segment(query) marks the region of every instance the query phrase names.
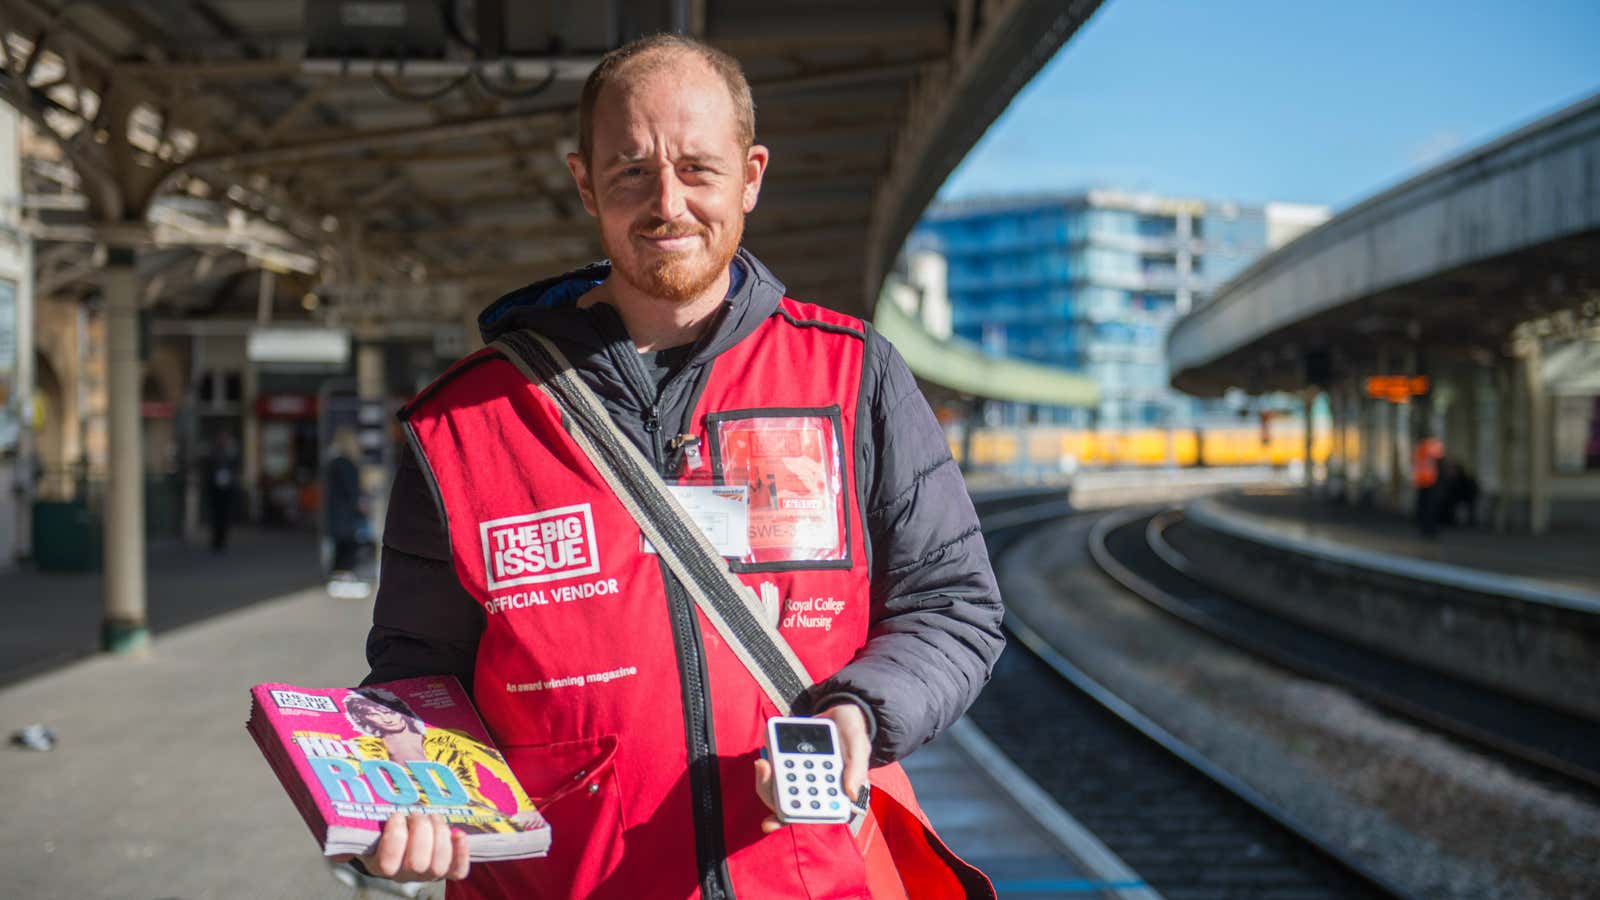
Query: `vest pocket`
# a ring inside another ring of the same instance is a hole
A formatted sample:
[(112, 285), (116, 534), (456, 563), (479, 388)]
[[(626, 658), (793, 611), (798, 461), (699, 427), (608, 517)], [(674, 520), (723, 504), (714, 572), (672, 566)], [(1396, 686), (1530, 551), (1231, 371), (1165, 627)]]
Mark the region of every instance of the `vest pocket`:
[(540, 888), (538, 896), (581, 896), (605, 880), (619, 865), (623, 855), (623, 833), (626, 825), (622, 812), (622, 795), (614, 765), (618, 744), (617, 735), (548, 744), (501, 747), (508, 765), (550, 826), (552, 843), (547, 857), (526, 863), (529, 876)]

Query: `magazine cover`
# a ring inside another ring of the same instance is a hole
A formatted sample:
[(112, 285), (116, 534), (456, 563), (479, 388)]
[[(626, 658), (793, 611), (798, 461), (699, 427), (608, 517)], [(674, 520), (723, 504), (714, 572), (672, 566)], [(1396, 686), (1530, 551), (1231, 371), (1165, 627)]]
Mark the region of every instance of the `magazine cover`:
[(550, 829), (517, 782), (457, 680), (450, 676), (408, 679), (358, 688), (312, 689), (274, 682), (252, 687), (252, 706), (247, 728), (327, 855), (371, 852), (385, 821), (395, 812), (437, 814), (465, 834), (473, 860), (515, 859), (546, 855), (550, 844)]

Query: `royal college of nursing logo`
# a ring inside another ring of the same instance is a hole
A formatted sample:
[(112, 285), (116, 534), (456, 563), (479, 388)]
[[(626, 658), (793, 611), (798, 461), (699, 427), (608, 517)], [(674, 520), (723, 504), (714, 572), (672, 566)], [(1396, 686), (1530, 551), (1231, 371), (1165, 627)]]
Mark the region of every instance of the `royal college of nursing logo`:
[(552, 581), (590, 574), (600, 571), (591, 506), (586, 503), (524, 515), (502, 518), (481, 523), (480, 527), (484, 545), (488, 589), (493, 590), (518, 585)]

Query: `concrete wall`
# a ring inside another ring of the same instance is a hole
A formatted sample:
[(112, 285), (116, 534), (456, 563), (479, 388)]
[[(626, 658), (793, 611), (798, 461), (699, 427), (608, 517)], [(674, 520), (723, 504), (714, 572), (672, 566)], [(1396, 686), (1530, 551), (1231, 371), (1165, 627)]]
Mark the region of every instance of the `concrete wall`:
[(1167, 533), (1168, 540), (1191, 560), (1197, 577), (1271, 612), (1347, 638), (1405, 660), (1428, 665), (1496, 689), (1590, 717), (1600, 718), (1600, 636), (1600, 616), (1519, 599), (1485, 594), (1361, 569), (1265, 546), (1199, 527), (1192, 519)]

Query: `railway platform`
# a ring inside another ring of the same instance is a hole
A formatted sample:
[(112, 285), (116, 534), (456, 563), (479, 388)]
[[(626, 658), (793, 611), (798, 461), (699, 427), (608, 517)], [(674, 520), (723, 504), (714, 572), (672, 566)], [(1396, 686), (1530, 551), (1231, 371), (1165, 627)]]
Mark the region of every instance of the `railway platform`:
[(1253, 487), (1190, 504), (1189, 517), (1230, 532), (1257, 537), (1272, 545), (1418, 579), (1457, 582), (1483, 593), (1519, 596), (1525, 593), (1553, 598), (1569, 598), (1600, 613), (1600, 561), (1594, 556), (1600, 533), (1577, 530), (1554, 531), (1546, 535), (1500, 534), (1481, 526), (1442, 527), (1435, 538), (1423, 538), (1410, 520), (1385, 511), (1350, 506), (1287, 487)]
[[(157, 634), (145, 656), (95, 656), (0, 686), (0, 728), (7, 734), (36, 722), (52, 730), (59, 741), (51, 752), (0, 751), (0, 778), (9, 786), (12, 808), (28, 811), (0, 823), (0, 896), (99, 898), (347, 898), (384, 896), (337, 882), (243, 728), (249, 686), (268, 679), (330, 685), (354, 683), (367, 673), (361, 650), (371, 611), (370, 601), (334, 599), (321, 586), (290, 592)], [(990, 873), (1004, 898), (1093, 897), (1149, 900), (1157, 895), (1005, 760), (970, 724), (962, 723), (908, 759), (908, 768), (928, 813), (952, 848)]]
[(1151, 545), (1177, 569), (1230, 596), (1241, 598), (1276, 616), (1337, 635), (1356, 644), (1591, 721), (1600, 716), (1600, 681), (1592, 663), (1600, 649), (1600, 567), (1594, 559), (1595, 534), (1560, 532), (1537, 537), (1491, 533), (1470, 528), (1443, 529), (1436, 538), (1424, 538), (1400, 518), (1343, 506), (1285, 489), (1252, 489), (1186, 503), (1177, 519), (1162, 518)]

